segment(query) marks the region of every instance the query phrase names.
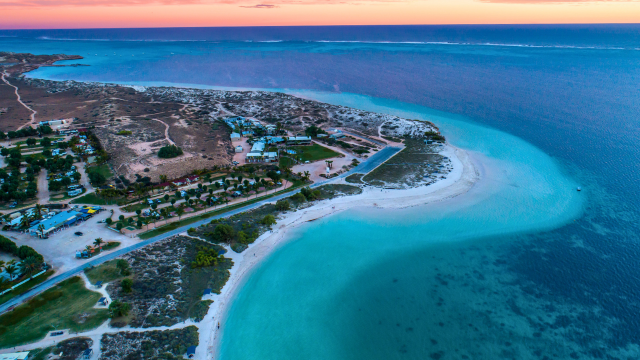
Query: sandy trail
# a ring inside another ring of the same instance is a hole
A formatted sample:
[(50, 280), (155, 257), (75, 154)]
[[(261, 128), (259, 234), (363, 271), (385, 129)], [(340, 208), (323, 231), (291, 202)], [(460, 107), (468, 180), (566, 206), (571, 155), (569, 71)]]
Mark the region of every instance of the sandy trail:
[(2, 73), (2, 80), (8, 85), (14, 88), (15, 90), (15, 94), (17, 98), (17, 101), (24, 107), (32, 113), (30, 116), (31, 120), (27, 123), (19, 127), (18, 130), (19, 130), (27, 126), (29, 126), (35, 123), (35, 116), (37, 112), (28, 106), (23, 102), (22, 101), (18, 91), (19, 89), (18, 87), (11, 84), (5, 77), (7, 75), (6, 71)]

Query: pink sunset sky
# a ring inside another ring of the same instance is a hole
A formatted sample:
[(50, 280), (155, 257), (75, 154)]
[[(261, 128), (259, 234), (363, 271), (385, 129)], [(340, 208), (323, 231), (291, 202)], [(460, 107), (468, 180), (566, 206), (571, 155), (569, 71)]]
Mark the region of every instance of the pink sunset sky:
[(39, 0), (0, 0), (0, 29), (98, 28), (244, 26), (332, 25), (401, 24), (507, 24), (556, 23), (640, 23), (640, 0), (597, 0), (593, 1), (573, 0), (413, 0), (406, 1), (388, 0), (255, 0)]

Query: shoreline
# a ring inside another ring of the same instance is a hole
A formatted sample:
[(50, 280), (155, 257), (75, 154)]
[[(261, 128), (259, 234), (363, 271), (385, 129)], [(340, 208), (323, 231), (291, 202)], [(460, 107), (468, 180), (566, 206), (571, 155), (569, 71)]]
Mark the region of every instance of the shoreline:
[[(218, 296), (217, 294), (207, 298), (213, 301), (205, 318), (198, 324), (200, 343), (196, 351), (196, 358), (214, 358), (219, 355), (221, 338), (223, 334), (223, 324), (234, 299), (250, 274), (279, 247), (292, 240), (291, 231), (303, 224), (313, 221), (350, 209), (360, 207), (374, 207), (382, 209), (399, 209), (443, 201), (462, 195), (471, 189), (481, 177), (481, 166), (476, 159), (472, 159), (467, 151), (452, 146), (447, 144), (445, 150), (440, 153), (452, 159), (453, 170), (444, 178), (431, 185), (405, 190), (389, 190), (365, 187), (361, 194), (341, 197), (322, 201), (308, 208), (287, 213), (279, 218), (275, 228), (259, 237), (244, 253), (227, 253), (234, 262), (234, 266), (230, 270), (230, 277)], [(345, 179), (340, 179), (336, 184), (346, 184)], [(221, 329), (217, 328), (217, 323), (221, 323)]]

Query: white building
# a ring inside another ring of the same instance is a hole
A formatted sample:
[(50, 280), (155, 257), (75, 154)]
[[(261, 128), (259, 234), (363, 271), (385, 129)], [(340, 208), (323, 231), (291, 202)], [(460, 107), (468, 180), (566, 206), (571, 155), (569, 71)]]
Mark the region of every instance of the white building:
[(10, 353), (0, 354), (0, 360), (24, 360), (28, 358), (29, 352), (16, 352), (14, 353)]
[(235, 147), (235, 152), (238, 153), (242, 153), (243, 149), (241, 145), (239, 145)]

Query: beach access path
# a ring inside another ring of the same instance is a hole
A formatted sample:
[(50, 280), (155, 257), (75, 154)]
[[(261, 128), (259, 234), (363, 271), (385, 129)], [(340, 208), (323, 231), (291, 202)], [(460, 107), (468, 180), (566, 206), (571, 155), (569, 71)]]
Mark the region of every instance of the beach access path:
[[(184, 232), (193, 227), (197, 227), (213, 220), (232, 216), (276, 201), (290, 196), (300, 191), (299, 189), (282, 194), (218, 215), (176, 229), (149, 239), (142, 241), (130, 246), (120, 249), (101, 257), (85, 262), (84, 264), (53, 277), (36, 286), (25, 293), (14, 298), (0, 306), (0, 314), (5, 312), (20, 304), (26, 300), (65, 280), (70, 278), (90, 267), (97, 266), (103, 263), (114, 259), (125, 254), (139, 249), (153, 243)], [(338, 181), (353, 173), (368, 173), (389, 159), (403, 148), (397, 147), (386, 147), (369, 157), (368, 159), (352, 169), (334, 178), (310, 185), (311, 189)]]

